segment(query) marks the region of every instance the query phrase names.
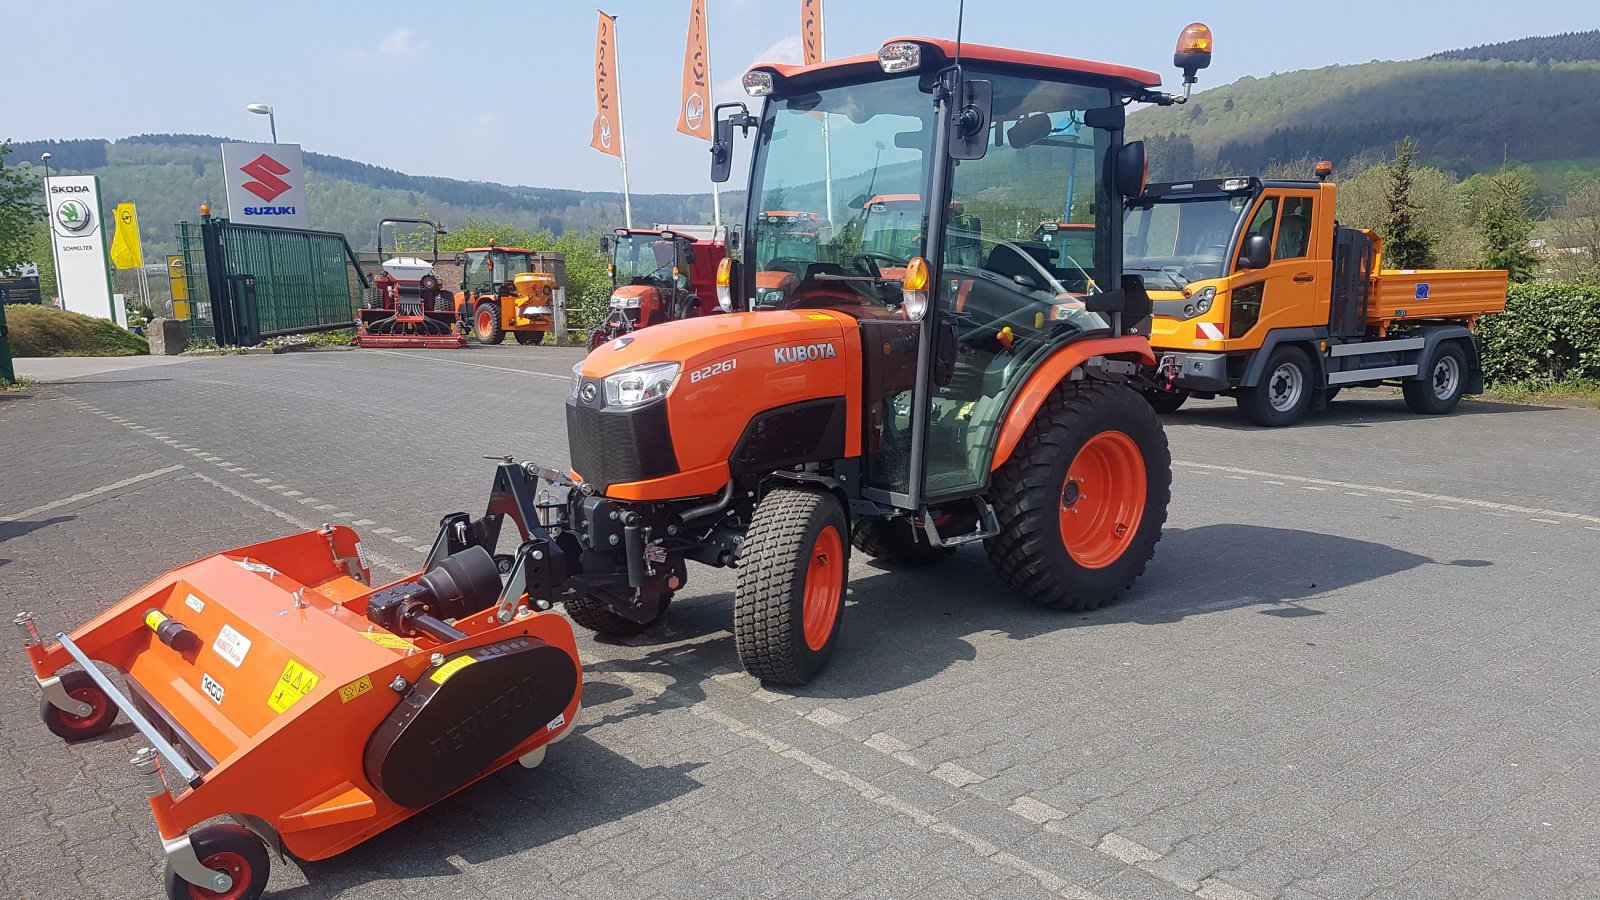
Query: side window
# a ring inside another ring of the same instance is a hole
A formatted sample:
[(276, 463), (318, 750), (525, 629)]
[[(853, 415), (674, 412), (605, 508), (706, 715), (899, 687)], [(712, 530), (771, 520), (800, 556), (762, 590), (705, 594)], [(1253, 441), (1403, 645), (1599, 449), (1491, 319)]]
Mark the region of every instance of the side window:
[(1290, 197), (1284, 199), (1282, 219), (1279, 227), (1273, 256), (1274, 260), (1299, 258), (1307, 255), (1312, 221), (1313, 197)]
[(1280, 197), (1272, 196), (1265, 199), (1257, 209), (1246, 232), (1245, 238), (1258, 235), (1265, 236), (1270, 240), (1274, 234), (1274, 229)]

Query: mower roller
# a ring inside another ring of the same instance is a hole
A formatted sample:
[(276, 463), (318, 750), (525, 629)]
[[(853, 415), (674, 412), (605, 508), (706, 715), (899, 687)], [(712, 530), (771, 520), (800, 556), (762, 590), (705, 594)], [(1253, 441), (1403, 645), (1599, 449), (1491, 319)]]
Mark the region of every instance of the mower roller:
[[(267, 884), (269, 845), (315, 861), (348, 849), (516, 760), (530, 767), (542, 761), (547, 745), (569, 733), (580, 705), (581, 672), (568, 621), (526, 595), (530, 544), (497, 559), (480, 546), (463, 543), (469, 516), (447, 516), (421, 574), (374, 589), (355, 532), (332, 526), (221, 553), (167, 573), (73, 632), (42, 641), (30, 614), (16, 616), (42, 693), (41, 713), (48, 730), (71, 742), (101, 735), (123, 714), (151, 746), (133, 757), (165, 846), (167, 896), (174, 898), (257, 898)], [(231, 815), (238, 825), (201, 823)], [(489, 537), (482, 519), (471, 534)]]
[[(369, 348), (458, 348), (466, 346), (466, 336), (456, 323), (456, 301), (449, 291), (442, 288), (436, 272), (439, 239), (445, 232), (441, 226), (425, 219), (409, 218), (389, 218), (379, 221), (377, 251), (384, 272), (373, 280), (377, 295), (359, 311), (356, 345)], [(425, 226), (433, 235), (433, 255), (431, 263), (418, 257), (401, 255), (384, 260), (383, 241), (384, 225), (413, 224)]]

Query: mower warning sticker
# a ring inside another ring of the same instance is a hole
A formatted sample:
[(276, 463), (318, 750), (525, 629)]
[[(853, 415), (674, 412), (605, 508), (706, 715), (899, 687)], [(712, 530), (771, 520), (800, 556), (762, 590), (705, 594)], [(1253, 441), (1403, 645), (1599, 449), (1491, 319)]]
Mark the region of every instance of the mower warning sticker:
[(185, 604), (197, 613), (203, 612), (205, 605), (204, 601), (191, 592), (186, 596)]
[(224, 624), (213, 646), (213, 650), (235, 667), (240, 667), (251, 647), (251, 641), (231, 626)]
[(470, 656), (461, 656), (450, 661), (441, 666), (429, 676), (437, 684), (442, 684), (463, 668), (478, 661)]
[(212, 678), (209, 674), (203, 673), (201, 685), (202, 689), (207, 696), (220, 706), (224, 696), (224, 690), (222, 686)]
[(561, 713), (547, 724), (546, 730), (550, 732), (554, 732), (561, 728), (566, 722), (564, 713)]
[(405, 638), (393, 634), (382, 632), (362, 632), (362, 636), (382, 647), (400, 650), (413, 651), (417, 648), (412, 642)]
[(373, 684), (370, 676), (364, 676), (358, 680), (344, 686), (339, 689), (340, 698), (342, 703), (348, 703), (360, 697), (365, 695), (373, 690)]
[(291, 657), (274, 686), (267, 702), (272, 709), (281, 714), (286, 711), (315, 688), (320, 680), (319, 676)]

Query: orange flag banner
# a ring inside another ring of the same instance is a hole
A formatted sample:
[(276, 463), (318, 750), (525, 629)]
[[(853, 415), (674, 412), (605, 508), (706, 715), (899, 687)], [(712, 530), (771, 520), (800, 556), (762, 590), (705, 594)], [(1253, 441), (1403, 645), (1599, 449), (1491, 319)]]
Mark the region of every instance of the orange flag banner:
[(692, 0), (690, 20), (682, 72), (682, 100), (677, 130), (682, 133), (708, 141), (712, 139), (710, 80), (705, 2), (701, 0)]
[(823, 0), (801, 0), (801, 16), (803, 51), (803, 61), (805, 65), (815, 65), (823, 60), (824, 41), (823, 28)]
[(597, 112), (593, 127), (592, 147), (610, 155), (622, 157), (616, 76), (617, 70), (616, 50), (614, 40), (615, 18), (600, 11), (597, 33), (595, 63)]

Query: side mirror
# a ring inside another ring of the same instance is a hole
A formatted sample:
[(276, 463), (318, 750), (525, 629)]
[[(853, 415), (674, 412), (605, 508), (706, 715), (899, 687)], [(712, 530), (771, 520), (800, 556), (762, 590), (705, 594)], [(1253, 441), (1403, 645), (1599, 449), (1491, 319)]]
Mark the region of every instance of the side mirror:
[(864, 209), (870, 198), (865, 194), (859, 194), (848, 203), (848, 207), (854, 209)]
[(600, 249), (603, 254), (608, 254), (612, 251), (613, 243), (613, 237), (609, 234), (601, 235), (600, 242)]
[[(755, 127), (758, 123), (757, 119), (748, 113), (748, 108), (741, 102), (717, 104), (713, 112), (714, 132), (710, 152), (712, 157), (711, 170), (711, 181), (718, 184), (727, 182), (730, 176), (733, 159), (733, 129), (738, 126), (747, 135), (750, 128)], [(739, 109), (738, 113), (725, 117), (721, 116), (723, 109)]]
[(1144, 141), (1135, 141), (1123, 145), (1115, 155), (1115, 177), (1114, 182), (1118, 191), (1124, 198), (1135, 199), (1143, 194), (1147, 182), (1148, 172), (1148, 158)]
[(1245, 244), (1238, 261), (1238, 268), (1248, 270), (1265, 269), (1271, 262), (1271, 245), (1270, 238), (1264, 235), (1252, 235), (1246, 239)]
[(949, 151), (951, 158), (959, 160), (975, 160), (983, 158), (987, 151), (993, 92), (992, 82), (982, 80), (968, 80), (962, 77), (957, 83), (957, 96), (959, 102), (950, 118)]
[(728, 255), (737, 255), (740, 249), (741, 243), (741, 231), (737, 229), (731, 228), (726, 232), (725, 243), (725, 248)]

